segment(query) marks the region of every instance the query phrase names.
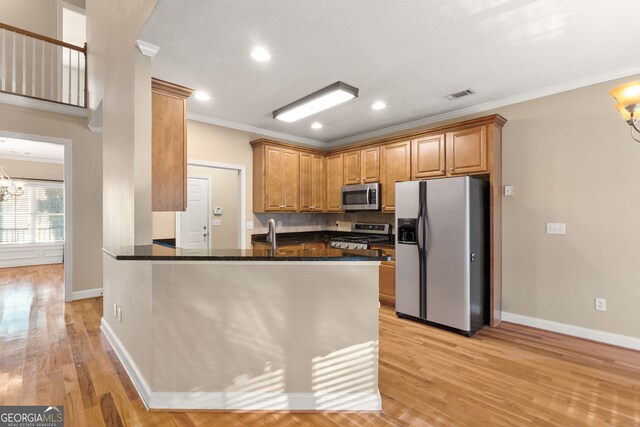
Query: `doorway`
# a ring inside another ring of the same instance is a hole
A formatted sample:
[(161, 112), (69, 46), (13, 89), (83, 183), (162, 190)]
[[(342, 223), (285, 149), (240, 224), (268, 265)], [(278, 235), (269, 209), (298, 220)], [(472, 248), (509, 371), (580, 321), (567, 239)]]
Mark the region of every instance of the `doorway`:
[(177, 212), (176, 219), (176, 246), (189, 249), (210, 249), (211, 235), (210, 230), (211, 224), (209, 220), (211, 209), (211, 181), (210, 177), (204, 176), (188, 176), (187, 181), (187, 208), (185, 212)]
[(64, 281), (63, 293), (65, 301), (72, 301), (72, 201), (71, 140), (0, 131), (0, 163), (9, 177), (24, 188), (17, 196), (5, 197), (0, 208), (0, 268), (15, 268), (44, 265), (59, 265), (63, 269)]

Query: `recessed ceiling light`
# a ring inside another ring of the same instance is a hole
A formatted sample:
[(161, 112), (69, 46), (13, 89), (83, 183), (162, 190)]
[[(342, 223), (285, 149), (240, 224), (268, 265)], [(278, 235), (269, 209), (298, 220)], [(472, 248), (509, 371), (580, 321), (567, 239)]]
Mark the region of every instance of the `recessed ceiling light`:
[(316, 129), (320, 129), (324, 126), (322, 124), (318, 122), (315, 122), (311, 124), (311, 128)]
[(292, 122), (304, 118), (342, 103), (354, 98), (358, 96), (359, 89), (339, 81), (319, 90), (273, 112), (273, 118), (287, 122)]
[(251, 52), (251, 56), (254, 60), (262, 62), (268, 61), (271, 59), (271, 55), (263, 48), (261, 47), (257, 47)]
[(211, 96), (207, 93), (203, 91), (195, 91), (194, 94), (195, 99), (203, 101), (206, 101), (211, 99)]
[(386, 104), (385, 103), (381, 101), (378, 101), (374, 103), (371, 108), (375, 110), (380, 110), (385, 108), (386, 106)]

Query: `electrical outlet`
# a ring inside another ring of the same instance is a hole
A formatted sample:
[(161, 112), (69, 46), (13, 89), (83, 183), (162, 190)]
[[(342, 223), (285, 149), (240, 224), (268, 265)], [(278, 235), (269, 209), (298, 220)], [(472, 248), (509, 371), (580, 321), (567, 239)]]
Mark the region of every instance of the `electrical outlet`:
[(550, 234), (565, 235), (566, 233), (566, 224), (564, 223), (546, 223), (546, 234)]
[(122, 308), (120, 307), (118, 307), (118, 319), (121, 324), (122, 322)]
[(254, 229), (254, 225), (253, 221), (247, 221), (246, 224), (246, 229), (248, 230), (252, 230)]
[(283, 221), (279, 220), (277, 222), (277, 227), (282, 227), (282, 222)]
[(606, 299), (602, 298), (595, 298), (595, 310), (600, 311), (606, 311)]
[(116, 317), (118, 316), (118, 307), (116, 303), (114, 303), (113, 310), (113, 316)]

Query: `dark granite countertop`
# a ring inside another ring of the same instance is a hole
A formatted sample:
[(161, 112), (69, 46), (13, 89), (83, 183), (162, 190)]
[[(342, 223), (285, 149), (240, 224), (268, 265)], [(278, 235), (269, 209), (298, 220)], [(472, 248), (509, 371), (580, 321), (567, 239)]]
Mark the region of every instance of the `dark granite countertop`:
[(102, 248), (106, 254), (117, 260), (164, 261), (387, 261), (392, 259), (379, 250), (353, 250), (332, 248), (323, 250), (296, 250), (278, 251), (274, 254), (268, 249), (255, 249), (251, 250), (225, 249), (212, 250), (196, 249), (172, 248), (156, 244), (154, 245), (143, 245), (112, 248)]
[[(278, 245), (292, 245), (305, 243), (324, 242), (336, 237), (344, 237), (351, 236), (359, 233), (355, 232), (333, 231), (310, 231), (306, 232), (289, 232), (277, 233), (277, 241)], [(251, 237), (251, 243), (266, 243), (266, 239), (267, 233), (263, 234), (253, 234)], [(395, 247), (395, 236), (390, 235), (389, 241), (380, 243), (380, 242), (375, 243), (372, 245), (380, 246)]]

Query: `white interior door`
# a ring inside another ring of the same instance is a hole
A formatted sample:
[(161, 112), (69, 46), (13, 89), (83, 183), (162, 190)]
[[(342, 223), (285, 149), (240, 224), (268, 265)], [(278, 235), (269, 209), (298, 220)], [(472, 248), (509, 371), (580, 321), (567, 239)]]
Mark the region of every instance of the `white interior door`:
[(178, 247), (193, 249), (208, 249), (210, 233), (209, 214), (210, 183), (208, 178), (194, 177), (187, 177), (187, 208), (185, 212), (178, 212), (176, 220), (177, 224), (177, 231), (176, 235), (178, 239), (176, 243)]

